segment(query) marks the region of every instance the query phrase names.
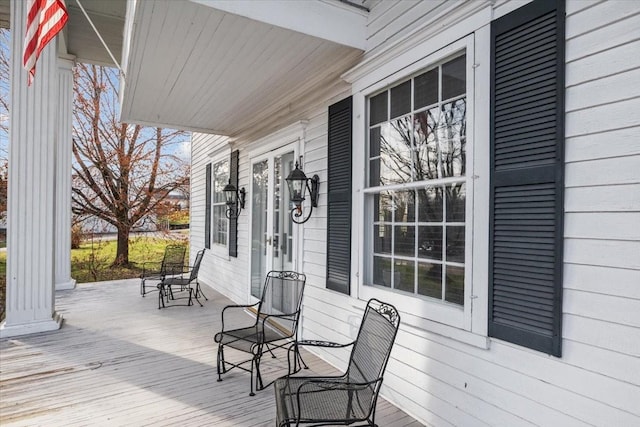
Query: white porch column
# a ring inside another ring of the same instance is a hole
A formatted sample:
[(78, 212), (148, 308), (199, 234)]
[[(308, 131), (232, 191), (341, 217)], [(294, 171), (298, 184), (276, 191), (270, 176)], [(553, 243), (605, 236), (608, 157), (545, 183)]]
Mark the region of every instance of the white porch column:
[(73, 61), (59, 58), (58, 63), (59, 92), (58, 99), (58, 133), (57, 148), (55, 201), (56, 205), (55, 248), (55, 290), (75, 289), (76, 282), (71, 276), (71, 260), (70, 256), (71, 240), (71, 206), (72, 170), (71, 166), (72, 152), (72, 119), (73, 97), (73, 75), (72, 71)]
[(27, 87), (27, 73), (21, 66), (27, 2), (11, 1), (12, 52), (11, 75), (11, 92), (7, 229), (7, 286), (6, 319), (0, 327), (0, 338), (54, 330), (60, 327), (62, 319), (54, 310), (54, 238), (56, 205), (55, 201), (57, 114), (58, 105), (56, 98), (59, 92), (58, 87), (56, 42), (52, 41), (42, 52), (37, 64), (36, 78), (31, 87)]

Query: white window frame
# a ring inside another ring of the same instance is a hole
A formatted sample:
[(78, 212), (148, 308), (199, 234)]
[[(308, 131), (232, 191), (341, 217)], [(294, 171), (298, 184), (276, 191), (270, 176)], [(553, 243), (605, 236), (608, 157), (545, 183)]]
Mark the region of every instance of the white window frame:
[(229, 227), (230, 223), (228, 219), (226, 219), (227, 223), (227, 233), (226, 244), (215, 243), (215, 225), (216, 225), (214, 213), (214, 207), (222, 205), (224, 203), (216, 203), (214, 195), (215, 195), (214, 176), (216, 164), (226, 161), (229, 165), (229, 171), (230, 169), (230, 157), (231, 151), (229, 148), (225, 148), (214, 153), (211, 157), (211, 166), (212, 170), (211, 177), (211, 216), (210, 220), (211, 222), (210, 245), (212, 254), (225, 259), (229, 258), (228, 250), (229, 246)]
[[(365, 216), (365, 196), (368, 191), (366, 177), (361, 175), (354, 177), (354, 218), (364, 218), (363, 222), (354, 232), (354, 239), (360, 243), (352, 252), (354, 272), (352, 279), (357, 285), (351, 295), (363, 300), (375, 297), (392, 303), (409, 316), (404, 316), (408, 324), (483, 347), (487, 345), (488, 273), (488, 258), (486, 254), (488, 245), (489, 184), (488, 180), (489, 162), (489, 31), (487, 27), (457, 41), (440, 47), (425, 42), (379, 67), (376, 71), (353, 82), (354, 110), (354, 140), (357, 147), (354, 151), (354, 164), (368, 169), (367, 145), (369, 132), (367, 111), (369, 97), (378, 93), (455, 56), (464, 50), (466, 54), (467, 82), (467, 139), (466, 143), (467, 163), (466, 175), (465, 250), (465, 276), (464, 307), (395, 290), (365, 284), (367, 260), (374, 248), (366, 246), (365, 237), (372, 225), (370, 219)], [(415, 187), (415, 183), (391, 186), (398, 189)], [(390, 74), (379, 75), (381, 69)], [(478, 57), (482, 59), (482, 64), (477, 63)]]

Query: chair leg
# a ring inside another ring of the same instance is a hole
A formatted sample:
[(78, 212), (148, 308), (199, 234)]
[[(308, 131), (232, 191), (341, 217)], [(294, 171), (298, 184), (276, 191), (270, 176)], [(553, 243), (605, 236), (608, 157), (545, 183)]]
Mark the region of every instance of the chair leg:
[(201, 295), (204, 297), (205, 301), (208, 301), (208, 299), (205, 294), (204, 294), (198, 281), (196, 279), (196, 299)]
[(165, 291), (162, 289), (164, 288), (163, 285), (159, 284), (158, 287), (158, 309), (164, 308), (165, 306), (164, 299), (164, 295)]
[[(304, 366), (304, 369), (310, 369), (304, 361), (300, 352), (297, 343), (295, 346), (295, 359), (301, 368)], [(294, 370), (295, 368), (295, 362), (294, 364)]]
[(193, 293), (195, 299), (202, 308), (203, 306), (203, 305), (200, 301), (198, 297), (197, 287), (194, 293), (194, 290), (191, 288), (189, 289), (190, 293)]
[[(218, 348), (217, 357), (217, 366), (218, 382), (221, 382), (222, 380), (221, 374), (225, 372), (224, 368), (224, 364), (223, 345), (219, 344)], [(222, 365), (222, 370), (221, 368)]]
[(256, 387), (259, 391), (258, 385), (259, 369), (259, 363), (256, 359), (256, 355), (251, 361), (250, 380), (250, 391), (249, 396), (255, 396), (254, 387), (254, 366), (255, 364), (256, 378)]
[(218, 344), (218, 353), (216, 359), (217, 359), (216, 368), (217, 372), (218, 370), (218, 382), (222, 381), (222, 371), (220, 368), (220, 364), (225, 362), (221, 362), (222, 359), (223, 361), (222, 350), (222, 344)]
[(145, 279), (141, 279), (140, 290), (141, 296), (145, 297)]

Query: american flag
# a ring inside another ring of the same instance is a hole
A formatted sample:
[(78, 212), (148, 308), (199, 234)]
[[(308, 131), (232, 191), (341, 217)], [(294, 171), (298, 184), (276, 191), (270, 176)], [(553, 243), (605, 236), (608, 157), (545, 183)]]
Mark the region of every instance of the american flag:
[(27, 18), (24, 48), (23, 65), (28, 72), (28, 86), (32, 83), (35, 73), (36, 62), (42, 50), (50, 40), (52, 40), (56, 35), (64, 26), (67, 21), (68, 16), (64, 0), (27, 0), (27, 9), (28, 13)]

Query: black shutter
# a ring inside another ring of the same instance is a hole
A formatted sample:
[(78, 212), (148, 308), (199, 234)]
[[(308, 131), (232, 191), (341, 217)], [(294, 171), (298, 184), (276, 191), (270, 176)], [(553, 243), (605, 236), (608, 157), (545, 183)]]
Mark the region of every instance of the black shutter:
[[(229, 240), (228, 245), (228, 255), (236, 258), (238, 254), (237, 249), (237, 222), (238, 222), (236, 217), (232, 217), (229, 221), (229, 231), (228, 236)], [(236, 151), (231, 152), (230, 159), (230, 182), (234, 184), (237, 189), (239, 189), (238, 169), (239, 163), (239, 150), (234, 150)]]
[(212, 187), (212, 167), (211, 163), (206, 165), (205, 201), (205, 226), (204, 237), (205, 241), (204, 243), (204, 247), (210, 249), (211, 233), (211, 217)]
[(491, 181), (489, 295), (489, 335), (494, 337), (557, 356), (561, 355), (563, 221), (564, 105), (564, 1), (536, 0), (493, 22), (491, 27)]
[(328, 118), (328, 191), (327, 244), (327, 288), (347, 294), (350, 294), (351, 237), (351, 200), (352, 136), (352, 98), (349, 97), (329, 107)]

